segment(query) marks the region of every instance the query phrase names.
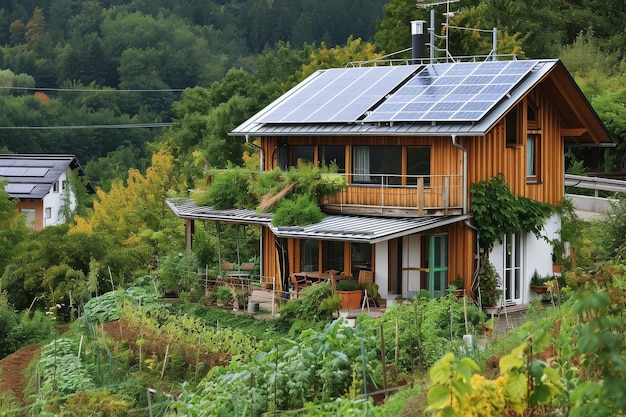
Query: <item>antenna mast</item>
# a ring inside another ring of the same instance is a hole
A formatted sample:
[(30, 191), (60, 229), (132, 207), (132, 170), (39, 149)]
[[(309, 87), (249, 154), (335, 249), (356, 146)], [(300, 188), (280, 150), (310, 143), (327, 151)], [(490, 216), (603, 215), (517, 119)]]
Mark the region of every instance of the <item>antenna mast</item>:
[[(450, 4), (459, 2), (461, 0), (435, 0), (431, 1), (425, 0), (417, 0), (416, 7), (424, 9), (430, 9), (430, 28), (428, 29), (430, 33), (430, 58), (431, 62), (434, 62), (435, 56), (435, 51), (443, 51), (447, 60), (456, 61), (449, 51), (449, 28), (464, 30), (483, 32), (488, 32), (492, 33), (492, 50), (490, 54), (492, 60), (497, 60), (497, 27), (490, 30), (452, 26), (449, 25), (449, 18), (460, 12), (450, 12)], [(442, 23), (445, 29), (445, 35), (436, 35), (435, 28), (435, 12), (434, 7), (446, 4), (446, 12), (442, 14), (445, 16), (445, 23)], [(444, 48), (442, 49), (435, 46), (435, 39), (444, 39)]]

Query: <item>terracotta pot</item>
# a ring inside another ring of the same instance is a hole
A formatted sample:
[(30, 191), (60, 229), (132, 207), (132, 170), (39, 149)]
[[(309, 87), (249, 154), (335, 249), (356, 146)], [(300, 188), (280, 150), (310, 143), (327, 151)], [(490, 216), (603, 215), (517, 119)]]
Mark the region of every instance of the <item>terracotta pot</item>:
[(561, 273), (562, 271), (563, 265), (561, 264), (553, 264), (552, 269), (553, 269), (553, 273)]
[(349, 291), (337, 291), (341, 301), (341, 309), (352, 309), (361, 307), (362, 290), (353, 290)]
[(531, 291), (536, 293), (539, 294), (547, 292), (547, 286), (543, 285), (530, 285), (530, 289)]

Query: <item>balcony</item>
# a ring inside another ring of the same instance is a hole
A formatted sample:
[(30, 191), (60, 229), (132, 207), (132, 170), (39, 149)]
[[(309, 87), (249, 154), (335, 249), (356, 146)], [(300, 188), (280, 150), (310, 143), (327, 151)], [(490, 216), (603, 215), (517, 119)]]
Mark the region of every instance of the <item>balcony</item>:
[(408, 217), (463, 214), (463, 180), (462, 175), (440, 175), (422, 176), (339, 174), (345, 176), (347, 188), (333, 196), (324, 196), (319, 203), (323, 211), (330, 213)]

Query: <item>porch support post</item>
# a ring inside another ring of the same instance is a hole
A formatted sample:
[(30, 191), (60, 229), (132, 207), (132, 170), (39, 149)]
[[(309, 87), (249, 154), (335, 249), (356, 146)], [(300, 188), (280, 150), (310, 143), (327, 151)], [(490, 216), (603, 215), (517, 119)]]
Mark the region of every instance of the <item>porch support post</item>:
[(186, 245), (186, 249), (187, 253), (191, 253), (192, 251), (192, 242), (193, 236), (195, 233), (195, 221), (192, 219), (186, 219), (185, 228)]

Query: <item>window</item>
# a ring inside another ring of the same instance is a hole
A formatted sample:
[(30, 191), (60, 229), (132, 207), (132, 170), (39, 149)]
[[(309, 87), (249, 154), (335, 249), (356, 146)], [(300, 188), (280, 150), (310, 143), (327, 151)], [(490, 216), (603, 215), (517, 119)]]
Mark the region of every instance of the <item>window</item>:
[(399, 185), (401, 184), (402, 166), (402, 147), (398, 146), (353, 146), (353, 181), (360, 183)]
[(50, 217), (51, 219), (52, 215), (51, 209), (52, 208), (48, 207), (46, 208), (45, 209), (45, 218), (49, 219)]
[(424, 146), (418, 147), (407, 147), (407, 184), (411, 184), (413, 185), (417, 184), (417, 176), (424, 176), (424, 185), (426, 186), (430, 185), (430, 147)]
[(62, 191), (66, 191), (67, 187), (67, 181), (63, 180), (61, 184), (61, 189)]
[(335, 270), (340, 272), (344, 271), (344, 241), (323, 241), (322, 244), (322, 253), (323, 251), (322, 260), (322, 271)]
[(319, 148), (319, 157), (318, 155), (320, 165), (326, 166), (330, 166), (332, 164), (336, 164), (338, 169), (338, 173), (345, 173), (345, 146), (341, 145), (321, 145)]
[(295, 145), (291, 147), (291, 166), (297, 166), (298, 162), (299, 161), (311, 163), (315, 163), (315, 147), (308, 145)]
[(319, 241), (315, 240), (300, 240), (300, 270), (304, 272), (319, 271)]
[(59, 185), (58, 181), (57, 181), (53, 183), (53, 192), (58, 192), (59, 190)]
[(526, 172), (527, 182), (539, 182), (539, 163), (540, 135), (536, 134), (528, 134), (526, 142)]
[(30, 227), (34, 227), (35, 223), (35, 210), (33, 209), (28, 209), (24, 208), (20, 210), (20, 213), (25, 216), (25, 220), (27, 225)]
[(517, 119), (517, 109), (513, 107), (509, 112), (506, 117), (506, 122), (505, 120), (506, 128), (506, 147), (515, 147), (519, 146), (518, 138), (519, 138), (518, 132)]
[(368, 243), (351, 243), (351, 265), (352, 267), (351, 272), (352, 276), (357, 277), (360, 270), (372, 270), (372, 246)]

